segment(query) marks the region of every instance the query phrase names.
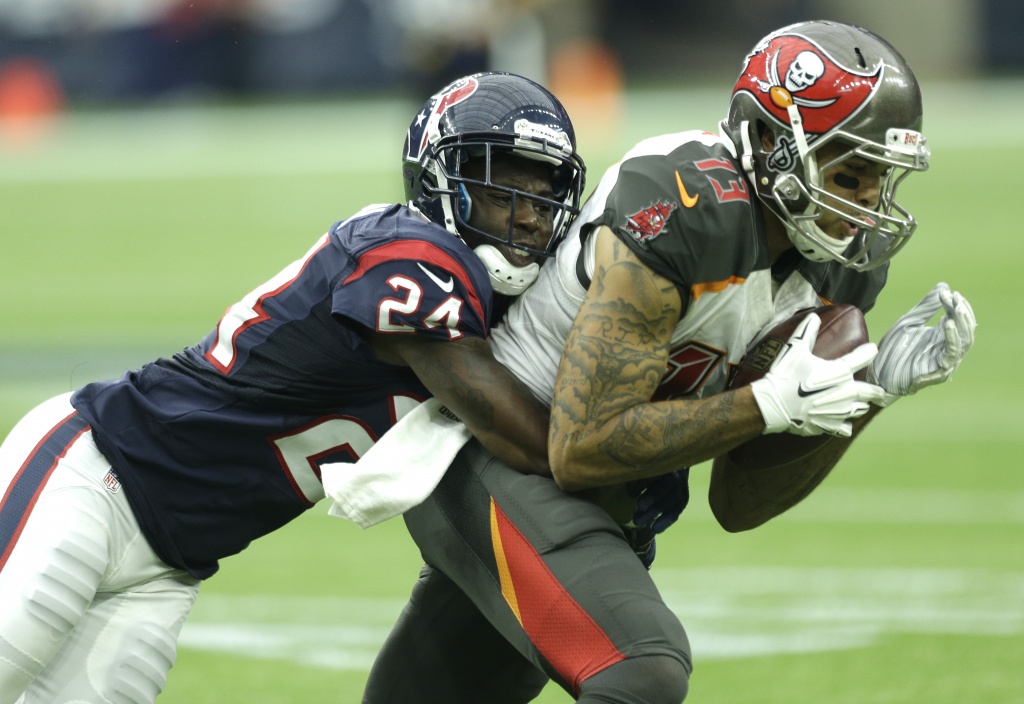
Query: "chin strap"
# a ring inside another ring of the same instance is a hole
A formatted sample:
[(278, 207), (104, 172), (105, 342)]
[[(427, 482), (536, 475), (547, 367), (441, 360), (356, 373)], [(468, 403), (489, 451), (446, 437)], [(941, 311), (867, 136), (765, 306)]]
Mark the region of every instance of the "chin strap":
[[(800, 223), (784, 221), (792, 239), (805, 258), (818, 262), (834, 260), (841, 256), (848, 243), (826, 235), (812, 220)], [(794, 141), (797, 147), (800, 166), (804, 172), (806, 184), (816, 183), (818, 179), (817, 159), (810, 156), (811, 150), (804, 131), (802, 117), (796, 104), (792, 102), (786, 107), (790, 122)], [(813, 215), (817, 207), (812, 198), (808, 203), (803, 215)], [(805, 228), (812, 231), (808, 233)]]
[(750, 126), (749, 121), (742, 121), (739, 130), (742, 144), (741, 165), (748, 175), (751, 181), (755, 180), (753, 149), (750, 137)]
[(500, 294), (510, 296), (517, 296), (521, 294), (535, 282), (539, 274), (540, 266), (535, 262), (523, 267), (513, 266), (495, 246), (487, 244), (483, 244), (474, 248), (475, 253), (485, 265), (494, 291)]
[(810, 150), (802, 124), (802, 118), (796, 103), (790, 103), (787, 108), (793, 133), (793, 137), (797, 145), (798, 151), (801, 161), (804, 161)]
[[(452, 202), (453, 198), (448, 195), (441, 195), (436, 199), (440, 201), (441, 209), (441, 214), (443, 218), (443, 226), (451, 233), (461, 238), (461, 236), (457, 229), (457, 223), (455, 215), (453, 211)], [(434, 171), (434, 175), (438, 191), (446, 191), (449, 187), (448, 181), (444, 174), (444, 170), (435, 159)]]

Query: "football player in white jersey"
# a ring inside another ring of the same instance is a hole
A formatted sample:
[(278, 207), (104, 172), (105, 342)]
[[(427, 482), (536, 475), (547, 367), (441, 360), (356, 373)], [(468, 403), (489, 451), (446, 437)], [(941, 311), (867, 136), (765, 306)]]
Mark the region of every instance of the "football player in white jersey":
[[(546, 455), (547, 410), (491, 354), (486, 336), (501, 310), (536, 278), (538, 258), (550, 254), (577, 210), (585, 178), (571, 122), (560, 103), (545, 88), (517, 75), (484, 72), (457, 80), (429, 99), (410, 125), (402, 169), (409, 203), (371, 206), (334, 224), (305, 254), (230, 308), (206, 339), (176, 355), (44, 403), (24, 417), (0, 448), (0, 703), (153, 702), (175, 659), (177, 636), (203, 581), (216, 572), (220, 560), (295, 518), (324, 498), (321, 465), (350, 466), (411, 407), (433, 395), (459, 414), (488, 446), (522, 471), (548, 474)], [(463, 193), (463, 206), (456, 212), (435, 207), (438, 193)]]
[[(672, 478), (685, 498), (686, 467), (714, 459), (709, 500), (719, 522), (730, 532), (754, 528), (794, 505), (817, 487), (880, 407), (949, 378), (973, 344), (975, 317), (964, 297), (940, 283), (880, 340), (830, 362), (811, 354), (820, 320), (807, 315), (768, 374), (748, 387), (729, 389), (729, 375), (759, 331), (804, 309), (843, 302), (869, 311), (885, 283), (889, 259), (907, 243), (917, 224), (895, 197), (900, 182), (929, 165), (919, 86), (904, 58), (884, 40), (862, 28), (816, 20), (783, 28), (764, 38), (747, 56), (719, 134), (693, 130), (644, 140), (607, 171), (537, 284), (517, 300), (493, 336), (494, 353), (552, 407), (549, 449), (553, 479), (517, 474), (473, 442), (464, 449), (427, 502), (406, 513), (406, 521), (428, 564), (371, 674), (364, 702), (527, 702), (507, 685), (533, 664), (579, 702), (677, 704), (687, 695), (692, 654), (683, 626), (665, 604), (620, 527), (637, 509), (623, 484), (655, 477)], [(741, 459), (735, 449), (761, 435), (783, 432), (827, 438), (815, 452), (791, 463), (772, 467), (769, 458)], [(943, 316), (936, 327), (923, 324), (937, 312)], [(819, 383), (809, 393), (793, 380)], [(866, 367), (868, 383), (852, 377)], [(656, 515), (659, 506), (637, 506)]]

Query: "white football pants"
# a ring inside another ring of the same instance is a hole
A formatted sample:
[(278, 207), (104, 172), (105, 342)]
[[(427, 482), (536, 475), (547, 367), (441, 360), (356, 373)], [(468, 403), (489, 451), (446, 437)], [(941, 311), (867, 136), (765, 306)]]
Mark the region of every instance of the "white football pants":
[(197, 596), (200, 581), (162, 562), (146, 542), (110, 465), (97, 449), (88, 427), (69, 404), (69, 393), (44, 402), (22, 419), (0, 447), (0, 626), (0, 703), (47, 704), (72, 703), (134, 704), (154, 701), (165, 685), (167, 675), (176, 658), (176, 644), (181, 627)]

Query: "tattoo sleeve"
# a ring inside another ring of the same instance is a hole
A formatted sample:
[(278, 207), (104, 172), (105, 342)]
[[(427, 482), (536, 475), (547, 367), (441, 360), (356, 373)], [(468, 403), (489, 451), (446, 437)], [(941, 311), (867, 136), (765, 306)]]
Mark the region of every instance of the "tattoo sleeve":
[(591, 288), (568, 337), (555, 384), (549, 444), (555, 475), (562, 485), (576, 488), (613, 483), (664, 473), (714, 457), (739, 442), (760, 433), (763, 426), (751, 394), (723, 393), (702, 400), (650, 401), (665, 372), (673, 329), (681, 316), (682, 302), (676, 285), (647, 268), (615, 235), (603, 229), (605, 236), (598, 240), (597, 266)]

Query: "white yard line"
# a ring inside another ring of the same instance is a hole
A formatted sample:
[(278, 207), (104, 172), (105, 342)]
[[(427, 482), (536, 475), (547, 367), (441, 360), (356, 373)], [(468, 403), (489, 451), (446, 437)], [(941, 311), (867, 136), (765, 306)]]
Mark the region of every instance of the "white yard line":
[[(687, 629), (696, 658), (708, 660), (865, 647), (891, 634), (1024, 635), (1024, 572), (957, 570), (769, 567), (655, 569), (653, 574), (669, 606), (677, 613)], [(181, 647), (289, 662), (336, 670), (367, 670), (402, 607), (396, 600), (203, 595), (181, 634)]]

